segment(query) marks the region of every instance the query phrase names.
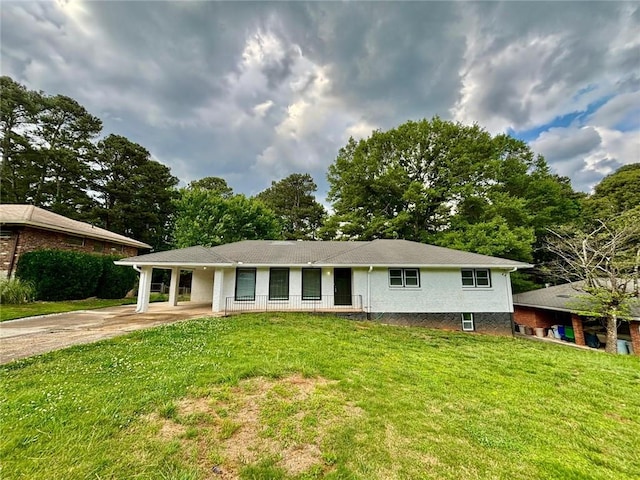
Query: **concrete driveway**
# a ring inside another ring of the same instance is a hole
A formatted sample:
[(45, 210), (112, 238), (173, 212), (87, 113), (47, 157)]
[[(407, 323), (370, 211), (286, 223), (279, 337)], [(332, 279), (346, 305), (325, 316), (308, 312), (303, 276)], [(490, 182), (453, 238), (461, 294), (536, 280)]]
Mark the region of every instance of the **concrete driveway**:
[(186, 302), (172, 308), (166, 303), (151, 303), (148, 313), (135, 314), (135, 305), (119, 306), (93, 310), (87, 310), (12, 320), (0, 323), (0, 365), (11, 361), (79, 344), (84, 344), (125, 334), (133, 331), (193, 318), (198, 318), (215, 315), (211, 312), (211, 304), (193, 304)]

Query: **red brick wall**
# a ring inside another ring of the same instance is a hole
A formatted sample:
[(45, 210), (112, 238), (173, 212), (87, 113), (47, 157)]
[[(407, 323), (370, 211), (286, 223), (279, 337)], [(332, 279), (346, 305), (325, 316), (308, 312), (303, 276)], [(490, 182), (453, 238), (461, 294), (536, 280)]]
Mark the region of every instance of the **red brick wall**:
[(11, 233), (8, 237), (0, 238), (0, 275), (5, 276), (14, 273), (21, 253), (44, 249), (66, 250), (97, 254), (113, 254), (127, 257), (138, 255), (138, 249), (134, 247), (119, 245), (111, 242), (73, 236), (62, 233), (36, 229), (29, 227), (15, 229), (3, 229), (3, 233)]
[(574, 331), (575, 337), (575, 341), (576, 345), (580, 345), (585, 346), (586, 344), (584, 335), (583, 324), (582, 319), (578, 315), (572, 314), (571, 316), (572, 324)]
[(631, 321), (629, 324), (631, 338), (633, 350), (635, 355), (640, 355), (640, 321)]
[(553, 312), (543, 310), (539, 309), (519, 306), (514, 306), (514, 319), (515, 323), (528, 326), (532, 328), (549, 328), (554, 325), (558, 324), (558, 323)]

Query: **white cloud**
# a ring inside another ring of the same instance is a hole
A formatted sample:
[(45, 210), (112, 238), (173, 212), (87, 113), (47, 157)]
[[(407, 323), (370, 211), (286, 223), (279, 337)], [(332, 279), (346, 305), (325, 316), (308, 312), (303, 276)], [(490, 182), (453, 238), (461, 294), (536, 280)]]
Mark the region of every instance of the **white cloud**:
[(253, 109), (255, 115), (261, 118), (264, 118), (265, 116), (274, 104), (273, 100), (268, 100), (266, 101), (256, 105)]

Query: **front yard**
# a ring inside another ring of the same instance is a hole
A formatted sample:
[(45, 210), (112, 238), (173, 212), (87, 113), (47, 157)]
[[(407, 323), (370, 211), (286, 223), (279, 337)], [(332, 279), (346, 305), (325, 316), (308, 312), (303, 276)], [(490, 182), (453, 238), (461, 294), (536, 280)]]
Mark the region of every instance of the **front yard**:
[(301, 314), (262, 314), (190, 321), (146, 331), (91, 345), (80, 346), (0, 367), (1, 478), (121, 478), (204, 479), (329, 478), (333, 479), (586, 478), (619, 479), (639, 477), (640, 411), (640, 358), (619, 357), (517, 339), (388, 326)]

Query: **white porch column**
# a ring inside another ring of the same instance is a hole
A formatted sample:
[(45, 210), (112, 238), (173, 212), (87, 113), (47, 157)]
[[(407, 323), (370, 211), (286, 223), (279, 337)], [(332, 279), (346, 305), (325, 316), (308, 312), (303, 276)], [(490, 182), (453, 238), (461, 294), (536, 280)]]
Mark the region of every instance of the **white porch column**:
[(137, 303), (136, 313), (143, 313), (148, 311), (152, 276), (152, 266), (145, 266), (141, 268), (139, 281), (139, 285)]
[(172, 307), (177, 305), (180, 274), (180, 270), (177, 266), (171, 269), (171, 277), (169, 291), (169, 303)]
[(216, 268), (214, 276), (213, 292), (212, 309), (213, 312), (219, 312), (224, 311), (225, 305), (225, 299), (223, 295), (224, 289), (224, 270), (221, 268)]

